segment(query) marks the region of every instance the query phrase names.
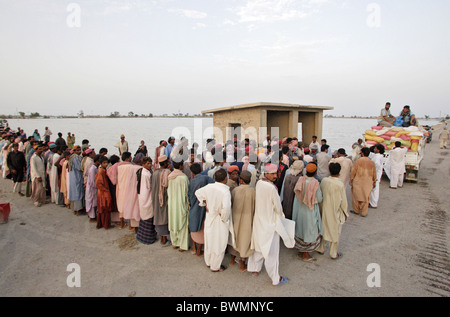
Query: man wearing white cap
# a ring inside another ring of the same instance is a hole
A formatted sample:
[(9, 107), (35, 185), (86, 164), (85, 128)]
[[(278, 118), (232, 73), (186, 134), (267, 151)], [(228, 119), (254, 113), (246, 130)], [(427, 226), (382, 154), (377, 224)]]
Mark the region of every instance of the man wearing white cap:
[(253, 227), (251, 248), (255, 252), (248, 258), (248, 271), (253, 273), (254, 275), (258, 275), (264, 265), (273, 285), (284, 284), (288, 282), (288, 278), (280, 276), (278, 271), (279, 263), (280, 236), (288, 248), (293, 248), (295, 244), (294, 236), (295, 228), (295, 223), (285, 218), (278, 190), (274, 183), (277, 178), (277, 165), (273, 164), (266, 164), (264, 172), (264, 177), (256, 183), (255, 212), (253, 222)]

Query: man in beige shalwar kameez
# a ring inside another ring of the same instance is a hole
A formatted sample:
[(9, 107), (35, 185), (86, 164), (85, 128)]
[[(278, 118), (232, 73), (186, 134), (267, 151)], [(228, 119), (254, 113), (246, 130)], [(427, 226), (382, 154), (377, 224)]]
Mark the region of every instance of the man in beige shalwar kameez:
[(255, 209), (255, 189), (249, 186), (252, 175), (249, 171), (242, 171), (239, 181), (240, 181), (240, 186), (236, 187), (231, 193), (232, 199), (232, 218), (236, 242), (236, 248), (229, 246), (229, 250), (231, 255), (231, 265), (234, 265), (235, 261), (240, 261), (240, 271), (246, 271), (246, 259), (254, 252), (251, 249), (251, 243), (253, 220)]
[(370, 154), (370, 148), (363, 148), (361, 151), (361, 158), (356, 161), (351, 171), (350, 181), (352, 197), (352, 204), (353, 208), (352, 213), (365, 217), (368, 213), (368, 208), (370, 199), (370, 195), (373, 189), (376, 185), (377, 177), (375, 164), (368, 157)]
[(316, 251), (321, 254), (324, 254), (327, 240), (330, 246), (330, 257), (333, 259), (338, 259), (342, 257), (342, 253), (338, 252), (339, 239), (343, 225), (347, 219), (348, 215), (347, 208), (348, 206), (346, 193), (344, 185), (339, 178), (341, 167), (339, 163), (330, 163), (329, 169), (331, 176), (324, 178), (320, 185), (323, 197), (322, 206), (322, 218), (323, 238), (319, 247)]
[(40, 207), (41, 205), (46, 203), (46, 192), (45, 187), (46, 183), (44, 158), (42, 158), (42, 154), (44, 147), (43, 145), (39, 145), (30, 160), (30, 176), (32, 184), (32, 193), (31, 198), (33, 202), (36, 207)]
[(352, 160), (351, 159), (347, 157), (345, 149), (341, 148), (338, 151), (338, 155), (337, 157), (330, 160), (330, 163), (339, 163), (341, 167), (341, 172), (340, 170), (339, 178), (343, 183), (345, 187), (346, 190), (350, 183), (350, 175), (353, 164)]

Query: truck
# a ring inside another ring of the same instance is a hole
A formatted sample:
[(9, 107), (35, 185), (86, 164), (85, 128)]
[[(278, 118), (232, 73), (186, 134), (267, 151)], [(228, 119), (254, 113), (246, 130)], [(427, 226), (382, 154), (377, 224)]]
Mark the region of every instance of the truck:
[[(413, 151), (410, 147), (405, 158), (405, 167), (406, 173), (405, 180), (408, 181), (417, 183), (419, 179), (419, 174), (420, 166), (424, 156), (425, 149), (430, 133), (425, 128), (419, 127), (415, 130), (413, 127), (413, 133), (416, 140), (411, 142), (418, 142), (417, 149), (415, 146)], [(385, 164), (388, 159), (392, 146), (395, 141), (400, 141), (400, 138), (392, 137), (392, 140), (383, 140), (381, 139), (387, 135), (383, 135), (383, 131), (389, 134), (389, 131), (397, 130), (395, 132), (405, 131), (404, 133), (412, 133), (406, 129), (402, 130), (398, 128), (393, 128), (371, 127), (372, 131), (377, 135), (369, 135), (370, 131), (368, 129), (364, 134), (364, 138), (368, 147), (372, 146), (374, 143), (381, 143), (385, 145), (384, 162)], [(408, 135), (405, 134), (404, 139), (401, 139), (403, 145), (408, 142)]]
[[(423, 159), (424, 155), (424, 151), (427, 141), (427, 137), (425, 136), (420, 140), (417, 152), (409, 150), (406, 154), (405, 161), (405, 165), (406, 173), (405, 180), (417, 183), (419, 178), (419, 173), (420, 165)], [(390, 150), (386, 149), (384, 154), (385, 158), (384, 157), (385, 162), (388, 159)]]

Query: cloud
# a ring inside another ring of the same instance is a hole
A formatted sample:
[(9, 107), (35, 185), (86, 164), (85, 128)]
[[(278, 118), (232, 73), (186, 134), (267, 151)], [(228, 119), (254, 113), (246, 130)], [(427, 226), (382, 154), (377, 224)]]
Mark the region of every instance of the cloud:
[(187, 18), (194, 19), (203, 19), (207, 17), (207, 13), (201, 11), (185, 9), (169, 9), (168, 11), (170, 12), (177, 13)]
[(239, 6), (233, 10), (239, 16), (239, 22), (267, 22), (288, 21), (306, 17), (307, 13), (299, 8), (294, 0), (250, 0), (243, 6)]
[(237, 21), (226, 20), (225, 24), (233, 25), (237, 23), (271, 23), (283, 21), (291, 21), (305, 18), (313, 14), (318, 12), (320, 6), (326, 3), (329, 3), (329, 0), (247, 0), (245, 4), (228, 9), (237, 16)]
[(196, 23), (195, 26), (192, 27), (193, 31), (194, 30), (201, 28), (205, 28), (206, 26), (206, 24), (202, 23)]
[(105, 1), (106, 4), (101, 14), (104, 15), (120, 14), (134, 10), (138, 10), (140, 12), (148, 12), (151, 8), (155, 6), (155, 3), (149, 3), (142, 0), (125, 1), (121, 0), (114, 0), (112, 1)]

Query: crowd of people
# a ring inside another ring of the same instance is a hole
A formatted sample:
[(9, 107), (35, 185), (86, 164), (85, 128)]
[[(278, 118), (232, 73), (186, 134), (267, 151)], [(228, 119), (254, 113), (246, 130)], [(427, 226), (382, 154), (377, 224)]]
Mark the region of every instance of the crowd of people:
[[(2, 168), (3, 177), (12, 179), (14, 192), (31, 198), (37, 208), (49, 202), (70, 209), (76, 215), (87, 215), (90, 222), (96, 223), (96, 229), (124, 228), (136, 233), (136, 240), (143, 244), (159, 243), (163, 247), (171, 246), (181, 252), (189, 251), (198, 256), (203, 256), (206, 264), (212, 272), (220, 272), (226, 269), (223, 260), (226, 253), (231, 254), (231, 265), (239, 264), (241, 270), (258, 275), (264, 265), (273, 285), (285, 284), (289, 279), (279, 274), (279, 259), (280, 241), (297, 251), (300, 260), (311, 263), (317, 261), (312, 252), (324, 255), (328, 244), (330, 258), (340, 260), (339, 243), (342, 227), (351, 212), (366, 217), (370, 208), (377, 208), (380, 184), (383, 171), (383, 146), (366, 147), (363, 142), (354, 143), (351, 158), (342, 148), (332, 152), (325, 138), (319, 142), (315, 136), (308, 146), (296, 138), (286, 137), (282, 139), (268, 137), (261, 144), (249, 139), (242, 140), (235, 139), (219, 145), (214, 139), (208, 139), (204, 150), (200, 152), (198, 144), (190, 145), (186, 138), (161, 140), (152, 159), (143, 141), (133, 156), (123, 134), (116, 146), (119, 154), (109, 155), (105, 147), (96, 152), (85, 139), (81, 145), (76, 145), (73, 139), (64, 140), (60, 132), (54, 143), (50, 141), (51, 132), (46, 132), (47, 137), (44, 141), (34, 135), (27, 137), (22, 129), (12, 130), (8, 127), (1, 130)], [(405, 149), (400, 144), (389, 154), (394, 157), (390, 175), (392, 188), (402, 187)], [(347, 204), (347, 188), (352, 194), (352, 209)], [(27, 185), (22, 194), (22, 183)]]

